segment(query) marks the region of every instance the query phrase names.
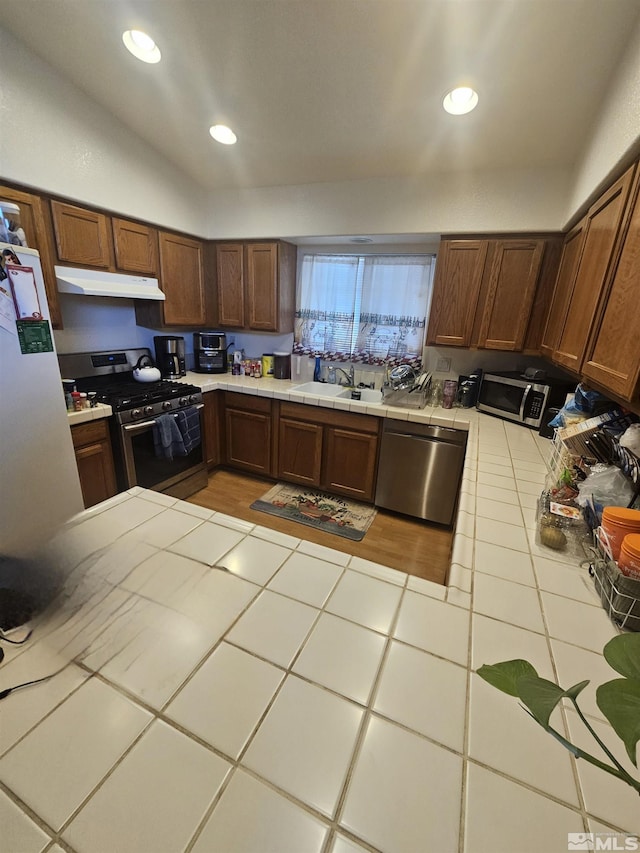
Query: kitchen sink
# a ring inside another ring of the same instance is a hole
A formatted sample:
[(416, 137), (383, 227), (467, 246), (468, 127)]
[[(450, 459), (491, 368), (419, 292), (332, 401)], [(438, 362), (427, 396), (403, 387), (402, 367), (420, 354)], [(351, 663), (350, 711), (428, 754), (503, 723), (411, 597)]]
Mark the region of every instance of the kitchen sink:
[(352, 390), (357, 391), (360, 395), (360, 401), (365, 403), (378, 404), (382, 402), (382, 394), (379, 390), (367, 388), (363, 388), (361, 389), (346, 389), (337, 395), (340, 399), (352, 399)]
[(292, 392), (327, 397), (335, 397), (342, 396), (343, 388), (339, 385), (310, 381), (294, 387), (291, 390)]

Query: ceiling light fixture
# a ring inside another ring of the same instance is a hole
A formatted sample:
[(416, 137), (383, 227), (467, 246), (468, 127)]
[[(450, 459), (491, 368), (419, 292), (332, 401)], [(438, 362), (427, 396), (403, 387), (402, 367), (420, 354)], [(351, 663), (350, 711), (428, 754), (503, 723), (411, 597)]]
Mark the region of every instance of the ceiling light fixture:
[(210, 127), (209, 131), (212, 138), (221, 143), (227, 145), (234, 145), (237, 141), (237, 136), (230, 128), (225, 125), (215, 125)]
[(123, 33), (122, 39), (127, 49), (137, 58), (146, 63), (154, 64), (160, 61), (161, 57), (161, 53), (154, 40), (144, 32), (137, 30), (128, 30)]
[(443, 101), (443, 107), (449, 113), (455, 115), (463, 115), (473, 110), (478, 105), (478, 94), (471, 87), (458, 87), (449, 92), (445, 97)]

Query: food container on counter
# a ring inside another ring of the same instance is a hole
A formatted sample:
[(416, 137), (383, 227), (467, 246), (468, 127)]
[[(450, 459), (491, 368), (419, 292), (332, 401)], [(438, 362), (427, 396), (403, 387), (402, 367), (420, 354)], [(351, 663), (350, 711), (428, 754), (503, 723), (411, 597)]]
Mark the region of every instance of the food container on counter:
[(457, 395), (458, 384), (456, 380), (445, 380), (443, 386), (443, 394), (442, 407), (446, 409), (451, 409), (456, 399)]
[(291, 378), (291, 354), (286, 352), (274, 352), (274, 378), (283, 380)]
[(633, 534), (627, 534), (623, 539), (617, 563), (619, 569), (625, 576), (640, 580), (640, 534), (637, 533)]
[(262, 355), (262, 373), (263, 377), (274, 377), (274, 353), (266, 353)]
[(602, 517), (602, 527), (610, 547), (614, 562), (618, 562), (620, 551), (624, 538), (629, 534), (640, 534), (640, 511), (616, 506), (608, 506), (603, 508)]

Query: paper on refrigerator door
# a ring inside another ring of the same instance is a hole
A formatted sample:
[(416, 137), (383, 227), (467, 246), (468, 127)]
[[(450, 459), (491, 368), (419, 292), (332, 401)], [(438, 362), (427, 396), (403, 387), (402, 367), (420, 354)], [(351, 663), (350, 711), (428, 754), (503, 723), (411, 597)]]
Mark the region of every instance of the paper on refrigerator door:
[(11, 333), (17, 336), (16, 323), (16, 312), (15, 307), (11, 293), (0, 283), (0, 327), (5, 329)]
[(32, 267), (6, 263), (5, 268), (10, 284), (18, 320), (43, 320), (37, 291), (37, 287), (34, 272)]

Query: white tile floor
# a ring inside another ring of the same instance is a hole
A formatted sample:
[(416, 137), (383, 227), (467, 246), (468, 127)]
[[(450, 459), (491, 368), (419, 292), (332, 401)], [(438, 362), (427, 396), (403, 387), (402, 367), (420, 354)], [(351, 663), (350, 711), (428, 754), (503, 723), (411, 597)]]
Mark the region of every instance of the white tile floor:
[[(89, 511), (57, 544), (66, 566), (79, 565), (69, 580), (70, 595), (57, 612), (36, 624), (34, 636), (24, 647), (8, 647), (0, 672), (0, 689), (61, 668), (53, 680), (15, 693), (0, 703), (0, 853), (77, 851), (81, 853), (214, 853), (363, 853), (493, 853), (497, 851), (566, 851), (568, 832), (639, 832), (638, 797), (623, 785), (570, 756), (527, 717), (516, 702), (487, 686), (473, 671), (484, 663), (527, 657), (542, 675), (567, 685), (592, 677), (595, 685), (612, 676), (600, 652), (615, 630), (602, 610), (587, 575), (575, 562), (536, 545), (533, 532), (535, 501), (544, 477), (544, 441), (526, 430), (481, 416), (471, 429), (448, 589), (355, 557), (137, 488)], [(557, 728), (583, 742), (576, 713), (562, 708), (552, 718)], [(587, 687), (582, 707), (606, 740), (612, 735)]]

